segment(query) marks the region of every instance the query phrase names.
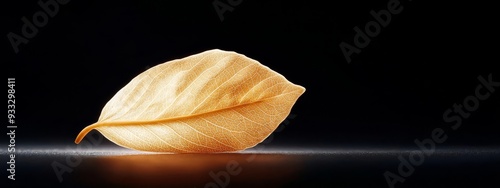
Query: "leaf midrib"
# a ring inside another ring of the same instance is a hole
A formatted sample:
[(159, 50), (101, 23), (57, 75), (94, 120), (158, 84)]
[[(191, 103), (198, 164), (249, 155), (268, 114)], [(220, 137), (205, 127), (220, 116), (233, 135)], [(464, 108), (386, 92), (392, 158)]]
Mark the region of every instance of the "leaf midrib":
[(293, 91), (291, 92), (283, 93), (275, 96), (248, 103), (240, 104), (233, 106), (219, 109), (211, 111), (183, 116), (172, 117), (153, 120), (149, 120), (129, 121), (119, 121), (101, 122), (97, 122), (89, 126), (89, 127), (93, 127), (93, 129), (101, 126), (111, 126), (130, 125), (147, 124), (151, 124), (163, 122), (172, 121), (195, 117), (200, 116), (207, 114), (214, 113), (221, 111), (225, 111), (226, 110), (250, 105), (267, 101), (281, 96), (297, 92), (298, 91)]

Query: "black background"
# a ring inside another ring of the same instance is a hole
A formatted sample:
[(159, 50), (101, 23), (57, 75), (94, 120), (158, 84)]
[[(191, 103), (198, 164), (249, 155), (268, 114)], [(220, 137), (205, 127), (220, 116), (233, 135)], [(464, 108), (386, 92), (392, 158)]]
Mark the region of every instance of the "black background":
[(293, 83), (304, 86), (307, 90), (299, 99), (291, 111), (297, 116), (268, 144), (273, 146), (352, 148), (415, 148), (413, 140), (429, 138), (432, 129), (442, 127), (450, 138), (439, 147), (472, 147), (499, 146), (500, 88), (479, 106), (457, 131), (451, 131), (451, 124), (443, 122), (443, 113), (455, 103), (461, 104), (467, 96), (473, 95), (480, 75), (486, 77), (491, 73), (494, 81), (500, 81), (496, 40), (498, 36), (493, 5), (456, 2), (401, 1), (402, 13), (392, 16), (391, 22), (358, 54), (352, 54), (352, 63), (347, 63), (339, 47), (340, 42), (353, 43), (355, 25), (363, 29), (367, 22), (374, 20), (369, 11), (387, 9), (387, 1), (336, 1), (332, 2), (278, 1), (244, 1), (232, 11), (224, 13), (224, 21), (219, 19), (211, 1), (73, 1), (61, 6), (58, 14), (47, 23), (29, 43), (20, 45), (19, 54), (14, 52), (6, 36), (10, 31), (20, 35), (23, 15), (29, 18), (40, 9), (36, 1), (5, 1), (1, 7), (2, 63), (7, 77), (16, 77), (16, 116), (19, 143), (45, 145), (55, 144), (70, 145), (80, 130), (96, 121), (104, 104), (121, 88), (137, 75), (152, 66), (214, 48), (238, 52), (254, 59), (280, 73)]

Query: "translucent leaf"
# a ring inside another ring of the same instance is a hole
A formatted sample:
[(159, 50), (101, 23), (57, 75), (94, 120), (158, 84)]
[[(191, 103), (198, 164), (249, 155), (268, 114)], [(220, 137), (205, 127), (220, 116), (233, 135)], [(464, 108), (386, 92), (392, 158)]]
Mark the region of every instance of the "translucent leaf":
[(305, 89), (288, 81), (281, 75), (256, 61), (238, 53), (219, 50), (211, 50), (177, 60), (170, 61), (153, 67), (140, 74), (124, 87), (105, 105), (97, 122), (84, 128), (76, 138), (75, 143), (79, 143), (89, 131), (96, 129), (108, 139), (118, 145), (128, 148), (145, 151), (182, 153), (238, 151), (255, 146), (269, 136), (288, 115), (293, 105)]

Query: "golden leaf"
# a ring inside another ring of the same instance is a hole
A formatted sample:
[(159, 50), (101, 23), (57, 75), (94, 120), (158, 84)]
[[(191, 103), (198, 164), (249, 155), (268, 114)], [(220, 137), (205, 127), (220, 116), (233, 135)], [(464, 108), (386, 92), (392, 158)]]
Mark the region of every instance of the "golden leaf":
[(75, 143), (79, 143), (87, 133), (93, 129), (97, 130), (108, 139), (120, 146), (143, 151), (185, 153), (200, 152), (220, 152), (241, 150), (255, 146), (269, 136), (288, 115), (295, 101), (306, 89), (288, 81), (285, 77), (254, 60), (238, 53), (219, 50), (211, 50), (181, 59), (170, 61), (153, 67), (140, 74), (124, 87), (105, 105), (97, 122), (84, 128), (76, 138)]

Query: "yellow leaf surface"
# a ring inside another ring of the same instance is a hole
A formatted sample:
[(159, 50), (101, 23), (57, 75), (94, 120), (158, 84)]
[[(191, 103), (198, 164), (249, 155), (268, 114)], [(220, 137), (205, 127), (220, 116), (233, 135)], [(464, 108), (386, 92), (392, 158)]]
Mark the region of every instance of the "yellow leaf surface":
[(170, 61), (153, 67), (135, 77), (129, 83), (116, 93), (103, 109), (97, 122), (84, 128), (76, 138), (75, 143), (79, 143), (90, 130), (96, 129), (109, 140), (123, 147), (145, 151), (183, 153), (193, 153), (236, 151), (241, 150), (255, 146), (269, 136), (288, 115), (293, 105), (306, 89), (288, 81), (285, 77), (254, 60), (238, 53), (219, 50), (210, 50), (181, 59)]

